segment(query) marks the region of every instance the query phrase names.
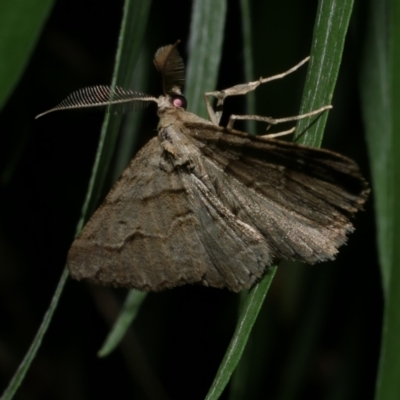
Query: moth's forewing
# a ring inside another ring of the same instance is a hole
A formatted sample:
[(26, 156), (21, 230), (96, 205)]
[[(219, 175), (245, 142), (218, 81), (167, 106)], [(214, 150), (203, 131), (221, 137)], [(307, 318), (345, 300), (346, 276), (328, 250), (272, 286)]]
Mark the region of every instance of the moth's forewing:
[(71, 275), (76, 279), (84, 279), (94, 283), (131, 287), (141, 290), (157, 291), (189, 283), (200, 283), (209, 286), (229, 289), (235, 291), (250, 287), (263, 272), (269, 261), (268, 249), (259, 233), (254, 238), (254, 232), (243, 236), (243, 228), (233, 215), (193, 176), (173, 167), (164, 157), (164, 151), (160, 145), (158, 138), (154, 138), (139, 152), (73, 243), (69, 252), (67, 261)]
[(120, 286), (134, 287), (143, 290), (161, 290), (166, 288), (199, 281), (204, 273), (203, 260), (204, 255), (201, 247), (191, 245), (197, 242), (197, 222), (189, 205), (185, 190), (179, 177), (175, 172), (159, 168), (162, 161), (162, 149), (159, 144), (158, 138), (154, 138), (140, 151), (125, 170), (104, 201), (85, 226), (79, 236), (74, 242), (69, 252), (67, 261), (71, 275), (77, 279), (86, 279), (92, 282)]
[(237, 131), (229, 131), (223, 128), (194, 123), (185, 124), (195, 140), (201, 143), (200, 148), (205, 158), (206, 169), (223, 203), (232, 209), (243, 221), (259, 230), (267, 241), (273, 258), (293, 259), (313, 263), (333, 258), (341, 245), (345, 243), (347, 234), (354, 229), (351, 220), (354, 213), (361, 209), (367, 198), (369, 191), (356, 163), (349, 159), (331, 151), (313, 148), (283, 141), (256, 137)]

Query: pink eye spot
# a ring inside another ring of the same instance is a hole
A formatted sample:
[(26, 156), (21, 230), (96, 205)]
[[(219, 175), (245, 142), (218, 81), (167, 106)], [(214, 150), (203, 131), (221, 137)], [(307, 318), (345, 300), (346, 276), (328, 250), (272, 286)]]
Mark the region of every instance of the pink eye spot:
[(176, 108), (177, 107), (183, 108), (183, 102), (181, 98), (177, 98), (173, 99), (173, 104)]
[(184, 96), (180, 96), (178, 95), (172, 98), (171, 99), (171, 104), (175, 107), (177, 107), (185, 109), (187, 108), (187, 102)]

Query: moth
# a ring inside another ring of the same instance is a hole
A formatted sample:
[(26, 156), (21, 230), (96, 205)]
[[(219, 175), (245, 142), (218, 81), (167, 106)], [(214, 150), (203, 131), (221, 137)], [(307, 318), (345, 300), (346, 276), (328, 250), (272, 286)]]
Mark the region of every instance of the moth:
[[(232, 129), (236, 119), (256, 119), (272, 124), (299, 119), (322, 112), (330, 106), (303, 115), (276, 120), (264, 117), (231, 115), (227, 128), (219, 126), (224, 99), (229, 96), (245, 94), (267, 81), (282, 77), (298, 68), (305, 60), (285, 73), (220, 91), (205, 93), (210, 121), (186, 111), (186, 100), (182, 93), (185, 77), (184, 65), (175, 44), (159, 48), (153, 61), (163, 80), (163, 94), (157, 98), (118, 87), (98, 86), (85, 88), (73, 93), (49, 112), (66, 109), (107, 106), (128, 107), (136, 102), (156, 103), (158, 108), (158, 134), (139, 151), (75, 240), (68, 253), (67, 262), (71, 277), (101, 284), (128, 287), (146, 291), (158, 291), (186, 284), (200, 284), (236, 292), (249, 288), (262, 277), (267, 267), (281, 259), (297, 260), (311, 264), (333, 259), (354, 228), (351, 221), (354, 214), (362, 208), (368, 196), (369, 189), (355, 162), (331, 151), (309, 147), (276, 139), (270, 136), (254, 136)], [(216, 111), (211, 107), (210, 96), (217, 97)]]

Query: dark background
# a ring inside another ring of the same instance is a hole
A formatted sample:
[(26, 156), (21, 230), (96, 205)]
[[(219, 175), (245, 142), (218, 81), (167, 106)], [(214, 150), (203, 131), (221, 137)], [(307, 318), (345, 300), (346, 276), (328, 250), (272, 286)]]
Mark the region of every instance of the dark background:
[[(28, 348), (47, 309), (64, 266), (66, 254), (72, 241), (90, 174), (103, 117), (101, 113), (72, 112), (56, 113), (35, 121), (33, 116), (55, 105), (72, 91), (82, 86), (110, 83), (123, 2), (58, 0), (52, 12), (21, 81), (0, 116), (0, 388), (5, 388)], [(239, 297), (226, 291), (195, 287), (184, 287), (148, 296), (132, 328), (120, 349), (107, 358), (99, 359), (96, 355), (127, 292), (69, 281), (44, 342), (16, 398), (21, 399), (163, 398), (178, 399), (202, 399), (209, 388), (235, 327)], [(382, 297), (376, 250), (372, 195), (364, 211), (354, 221), (357, 228), (335, 262), (312, 266), (283, 265), (279, 268), (249, 343), (250, 364), (238, 370), (249, 378), (245, 398), (323, 398), (336, 395), (340, 398), (363, 399), (373, 398), (380, 340)], [(317, 2), (265, 2), (253, 1), (253, 22), (255, 78), (284, 71), (309, 54)], [(355, 158), (368, 180), (369, 171), (359, 107), (357, 79), (359, 56), (363, 41), (363, 9), (356, 9), (353, 17), (323, 146)], [(152, 6), (144, 43), (154, 52), (159, 47), (181, 39), (180, 51), (186, 61), (190, 22), (191, 2), (180, 0), (172, 3), (154, 0)], [(229, 1), (222, 60), (218, 85), (220, 89), (243, 82), (243, 59), (239, 1)], [(297, 114), (306, 69), (260, 90), (256, 112), (277, 117)], [(156, 133), (157, 119), (153, 108), (145, 110), (140, 145)], [(148, 94), (159, 95), (162, 86), (151, 62)], [(243, 111), (244, 99), (232, 99), (227, 104), (227, 113)]]

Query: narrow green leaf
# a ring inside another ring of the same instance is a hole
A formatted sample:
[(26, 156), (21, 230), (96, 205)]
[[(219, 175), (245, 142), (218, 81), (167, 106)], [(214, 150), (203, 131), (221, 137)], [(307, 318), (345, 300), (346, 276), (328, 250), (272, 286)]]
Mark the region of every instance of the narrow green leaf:
[[(311, 52), (311, 56), (300, 110), (300, 114), (315, 110), (323, 106), (331, 104), (332, 99), (342, 57), (343, 50), (349, 22), (353, 6), (353, 0), (320, 0), (317, 13), (313, 36), (314, 36)], [(295, 137), (301, 143), (316, 147), (320, 147), (322, 140), (324, 130), (328, 116), (328, 112), (324, 112), (321, 116), (308, 118), (299, 121), (297, 125)], [(315, 122), (310, 126), (312, 121)]]
[[(376, 400), (394, 400), (400, 398), (400, 387), (399, 383), (400, 369), (400, 267), (400, 248), (398, 244), (398, 238), (400, 234), (400, 137), (398, 133), (400, 129), (400, 77), (398, 72), (400, 67), (400, 49), (398, 45), (400, 38), (400, 2), (396, 0), (385, 2), (371, 2), (370, 17), (374, 29), (370, 34), (370, 41), (372, 54), (366, 53), (363, 82), (366, 87), (363, 92), (364, 102), (364, 116), (366, 123), (370, 123), (374, 115), (366, 115), (371, 111), (379, 117), (379, 121), (385, 120), (382, 127), (369, 125), (367, 129), (374, 183), (377, 188), (375, 192), (377, 204), (377, 224), (379, 231), (379, 248), (382, 271), (386, 293), (381, 352), (376, 395)], [(377, 128), (377, 132), (372, 131)]]
[(68, 276), (68, 269), (65, 267), (58, 284), (49, 307), (47, 311), (36, 335), (29, 349), (3, 394), (0, 400), (11, 400), (14, 396), (26, 375), (35, 356), (42, 342), (44, 336), (48, 328), (55, 310), (57, 306)]
[[(311, 53), (311, 60), (304, 90), (301, 112), (307, 112), (319, 108), (324, 105), (330, 104), (336, 82), (343, 50), (344, 42), (352, 9), (353, 1), (327, 0), (320, 0), (314, 31), (313, 45)], [(268, 274), (257, 287), (262, 286), (262, 289), (250, 293), (251, 298), (246, 303), (243, 309), (235, 332), (206, 399), (217, 399), (221, 395), (241, 357), (251, 330), (262, 302), (266, 295), (273, 277)], [(299, 121), (297, 128), (297, 134), (308, 128), (306, 134), (301, 135), (300, 142), (312, 146), (320, 146), (326, 121), (327, 115), (319, 119), (310, 127), (310, 118)], [(252, 310), (252, 318), (248, 318), (249, 310)]]
[[(116, 154), (111, 181), (114, 182), (119, 178), (121, 174), (128, 164), (136, 147), (141, 132), (138, 131), (143, 117), (143, 112), (132, 112), (125, 115), (124, 123), (120, 135), (118, 146), (115, 152)], [(148, 93), (149, 74), (151, 63), (151, 58), (149, 46), (144, 42), (140, 51), (140, 53), (136, 63), (134, 72), (131, 81), (127, 87), (131, 88), (135, 91), (144, 93)]]
[(147, 293), (131, 290), (128, 294), (123, 307), (117, 320), (113, 327), (110, 331), (103, 345), (99, 351), (98, 354), (99, 357), (104, 357), (110, 354), (118, 345), (124, 336), (127, 330), (132, 323), (136, 316), (139, 310), (142, 303), (146, 297)]
[(249, 292), (242, 309), (241, 314), (238, 320), (234, 334), (219, 368), (213, 383), (205, 399), (208, 400), (215, 400), (219, 398), (227, 384), (241, 357), (252, 329), (269, 288), (276, 272), (277, 267), (270, 267), (261, 282), (253, 287)]
[[(141, 40), (144, 34), (147, 21), (147, 14), (151, 3), (150, 1), (138, 4), (130, 0), (126, 0), (124, 6), (124, 10), (117, 50), (114, 72), (112, 81), (112, 85), (129, 83), (134, 69), (134, 65), (138, 56)], [(81, 218), (77, 225), (76, 233), (78, 234), (87, 218), (89, 209), (91, 211), (96, 202), (95, 200), (99, 193), (104, 181), (107, 170), (109, 166), (115, 145), (120, 122), (117, 118), (112, 118), (107, 114), (104, 121), (99, 141), (98, 148), (90, 182), (82, 212)], [(49, 308), (28, 352), (10, 383), (1, 400), (7, 400), (11, 399), (22, 382), (40, 346), (40, 344), (46, 332), (64, 287), (68, 274), (66, 267), (61, 277)], [(124, 78), (119, 78), (120, 74), (124, 74)]]
[[(148, 15), (150, 9), (151, 1), (143, 2), (136, 2), (132, 0), (126, 0), (124, 4), (123, 16), (119, 38), (114, 70), (111, 86), (114, 87), (117, 85), (128, 88), (131, 83), (135, 64), (139, 55), (140, 48), (147, 23)], [(87, 218), (94, 210), (108, 171), (117, 140), (122, 118), (122, 114), (112, 115), (106, 112), (102, 128), (95, 160), (88, 190), (82, 212), (82, 217), (81, 221), (82, 227)], [(80, 232), (81, 226), (78, 226)]]
[(25, 68), (49, 14), (54, 0), (39, 0), (35, 1), (27, 0), (2, 0), (0, 3), (0, 101), (0, 110), (18, 82)]
[(207, 118), (207, 113), (203, 96), (204, 92), (214, 90), (216, 86), (222, 50), (223, 37), (227, 7), (226, 0), (195, 0), (193, 5), (191, 23), (189, 42), (189, 60), (187, 68), (187, 73), (185, 89), (185, 95), (188, 101), (188, 109), (192, 112), (202, 117)]
[[(300, 113), (311, 111), (331, 103), (339, 71), (346, 37), (353, 6), (353, 0), (320, 0), (314, 28), (310, 62), (304, 89)], [(308, 370), (304, 367), (312, 354), (321, 328), (320, 324), (323, 320), (323, 315), (328, 298), (324, 297), (324, 292), (328, 286), (327, 274), (320, 283), (320, 287), (315, 289), (315, 298), (320, 300), (309, 307), (307, 315), (304, 319), (297, 338), (298, 345), (294, 345), (281, 388), (279, 399), (293, 399), (300, 392)], [(298, 142), (311, 146), (320, 147), (328, 115), (325, 111), (321, 116), (308, 118), (298, 121), (295, 138), (299, 138)]]
[(375, 0), (370, 2), (368, 23), (366, 29), (365, 47), (361, 67), (360, 80), (361, 102), (371, 165), (371, 171), (374, 190), (374, 198), (376, 210), (376, 222), (378, 229), (377, 237), (379, 250), (379, 256), (384, 292), (388, 293), (392, 246), (393, 222), (391, 211), (391, 181), (388, 173), (392, 170), (390, 153), (393, 133), (390, 76), (388, 17), (388, 1)]

